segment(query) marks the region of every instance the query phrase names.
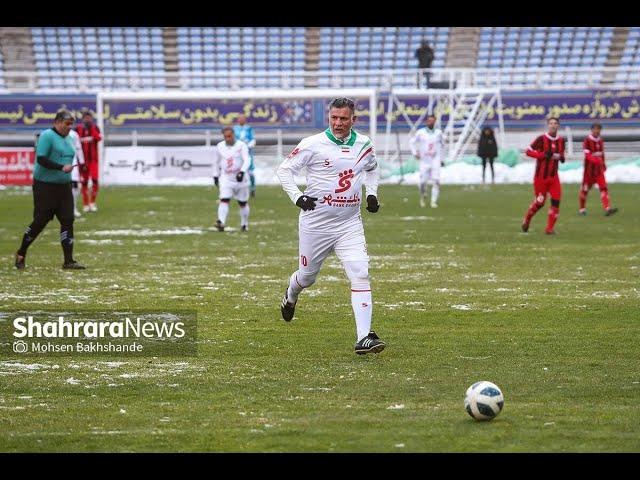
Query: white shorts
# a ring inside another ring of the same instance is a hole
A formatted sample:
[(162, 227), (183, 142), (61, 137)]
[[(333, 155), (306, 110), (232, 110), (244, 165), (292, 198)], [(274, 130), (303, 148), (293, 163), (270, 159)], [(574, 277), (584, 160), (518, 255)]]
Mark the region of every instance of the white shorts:
[(229, 199), (233, 198), (241, 202), (247, 202), (249, 199), (249, 186), (244, 183), (240, 183), (236, 185), (225, 183), (221, 183), (219, 190), (219, 199)]
[(309, 233), (300, 231), (299, 236), (299, 269), (304, 272), (310, 274), (314, 274), (319, 271), (325, 259), (334, 251), (341, 262), (352, 261), (369, 261), (363, 226), (361, 223), (351, 230), (341, 233)]
[(420, 183), (435, 182), (439, 182), (440, 178), (440, 174), (441, 166), (440, 162), (436, 160), (422, 160), (420, 163)]

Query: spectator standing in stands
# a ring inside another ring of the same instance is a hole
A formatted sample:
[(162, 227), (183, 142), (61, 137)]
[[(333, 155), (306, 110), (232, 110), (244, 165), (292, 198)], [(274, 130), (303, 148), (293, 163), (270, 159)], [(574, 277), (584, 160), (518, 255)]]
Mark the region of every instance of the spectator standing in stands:
[(487, 163), (489, 163), (491, 170), (492, 184), (494, 184), (494, 161), (498, 154), (497, 142), (496, 141), (493, 129), (489, 127), (485, 127), (482, 132), (478, 145), (477, 155), (482, 159), (482, 182), (485, 183), (485, 172)]
[[(434, 58), (434, 52), (427, 41), (422, 41), (421, 45), (415, 52), (415, 56), (418, 60), (418, 69), (428, 69), (430, 68)], [(426, 88), (429, 88), (430, 80), (430, 72), (424, 72), (426, 83)], [(420, 79), (421, 71), (418, 74), (418, 88), (422, 87)]]
[(254, 172), (255, 168), (254, 159), (254, 148), (256, 144), (253, 128), (247, 124), (246, 115), (240, 115), (237, 119), (238, 124), (234, 126), (233, 130), (235, 138), (245, 143), (248, 148), (250, 160), (250, 164), (248, 172), (250, 184), (250, 193), (251, 197), (255, 197), (256, 185)]

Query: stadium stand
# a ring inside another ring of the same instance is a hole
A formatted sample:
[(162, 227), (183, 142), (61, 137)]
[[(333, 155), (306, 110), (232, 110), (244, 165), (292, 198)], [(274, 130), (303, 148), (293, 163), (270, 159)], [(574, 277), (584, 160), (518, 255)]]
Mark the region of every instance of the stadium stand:
[[(588, 67), (603, 67), (607, 59), (613, 35), (613, 27), (482, 27), (476, 68), (504, 69), (554, 69)], [(583, 83), (590, 78), (597, 83), (602, 78), (600, 73), (591, 74), (587, 71), (566, 74), (559, 70), (550, 74), (550, 80), (553, 84), (567, 86)], [(506, 71), (500, 75), (501, 84), (526, 87), (535, 85), (536, 78), (522, 72), (512, 72)]]
[[(470, 37), (478, 48), (469, 54), (463, 65), (452, 61), (458, 58), (456, 36), (461, 27), (386, 27), (154, 27), (25, 27), (26, 42), (32, 37), (33, 59), (28, 45), (28, 67), (19, 71), (0, 50), (0, 89), (9, 90), (21, 73), (40, 91), (119, 89), (209, 88), (224, 89), (291, 87), (349, 87), (382, 86), (384, 72), (394, 71), (394, 86), (415, 87), (416, 49), (423, 40), (427, 40), (436, 51), (432, 69), (444, 69), (454, 65), (474, 70), (472, 78), (475, 86), (495, 86), (498, 80), (503, 88), (533, 88), (541, 86), (541, 74), (545, 87), (572, 88), (599, 85), (619, 87), (637, 87), (640, 82), (640, 27), (469, 27)], [(446, 80), (446, 70), (434, 74), (436, 79)]]
[[(417, 63), (415, 52), (422, 40), (428, 41), (434, 50), (434, 60), (431, 68), (441, 68), (445, 66), (446, 55), (449, 36), (449, 27), (326, 27), (320, 29), (321, 44), (318, 68), (321, 73), (338, 70), (386, 70), (415, 68)], [(346, 78), (342, 86), (367, 86), (371, 80), (365, 76), (364, 77)], [(330, 76), (320, 76), (318, 87), (328, 87), (333, 85)], [(412, 80), (407, 86), (412, 86), (416, 82)]]
[(640, 82), (640, 27), (630, 27), (630, 29), (619, 66), (626, 67), (634, 67), (634, 69), (630, 71), (617, 71), (615, 79), (615, 84), (622, 87), (631, 86), (637, 86)]
[[(164, 87), (164, 75), (165, 71), (162, 32), (162, 28), (134, 27), (112, 27), (84, 28), (49, 27), (45, 28), (31, 28), (39, 89), (66, 89), (87, 88), (91, 89), (129, 87), (132, 83), (126, 74), (133, 73), (148, 74), (135, 80), (140, 88), (155, 88)], [(60, 72), (85, 72), (89, 74), (75, 77), (62, 77), (51, 73)]]
[(0, 52), (0, 90), (4, 90), (6, 87), (4, 76), (4, 66), (3, 55), (1, 51)]
[[(183, 75), (182, 81), (195, 88), (209, 87), (222, 88), (264, 88), (280, 86), (280, 79), (266, 72), (280, 72), (285, 75), (304, 71), (305, 63), (305, 27), (250, 27), (238, 28), (224, 27), (210, 28), (190, 27), (177, 29), (179, 71), (183, 74), (190, 72), (204, 74), (192, 77)], [(299, 76), (292, 79), (290, 87), (304, 87), (304, 79)], [(247, 71), (263, 73), (258, 75), (246, 75)]]

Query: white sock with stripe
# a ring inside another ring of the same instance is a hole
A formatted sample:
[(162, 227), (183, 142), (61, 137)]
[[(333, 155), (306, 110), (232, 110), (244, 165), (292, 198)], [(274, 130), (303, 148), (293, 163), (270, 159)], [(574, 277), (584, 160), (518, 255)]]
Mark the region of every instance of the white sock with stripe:
[(359, 291), (352, 289), (351, 298), (356, 323), (357, 335), (357, 341), (359, 341), (370, 333), (372, 314), (372, 297), (371, 290)]

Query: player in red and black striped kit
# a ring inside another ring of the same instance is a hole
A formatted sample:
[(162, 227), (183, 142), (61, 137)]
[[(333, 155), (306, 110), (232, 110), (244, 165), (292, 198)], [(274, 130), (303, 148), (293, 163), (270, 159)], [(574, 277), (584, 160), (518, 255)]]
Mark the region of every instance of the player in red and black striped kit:
[(536, 165), (534, 179), (534, 191), (535, 197), (526, 214), (522, 224), (522, 230), (527, 233), (532, 218), (539, 209), (543, 207), (548, 193), (551, 198), (551, 204), (548, 215), (547, 224), (545, 234), (555, 234), (554, 227), (558, 216), (561, 194), (561, 186), (558, 174), (558, 168), (559, 162), (565, 162), (565, 139), (557, 134), (560, 124), (558, 118), (552, 117), (547, 120), (548, 132), (536, 138), (525, 154), (536, 159)]
[(607, 184), (605, 177), (606, 168), (604, 150), (604, 142), (600, 135), (602, 127), (600, 123), (594, 123), (591, 127), (591, 134), (586, 137), (583, 143), (583, 149), (585, 154), (583, 179), (579, 194), (579, 213), (586, 216), (586, 198), (589, 191), (595, 183), (597, 184), (600, 191), (600, 197), (606, 216), (616, 213), (619, 209), (610, 207), (610, 203)]

